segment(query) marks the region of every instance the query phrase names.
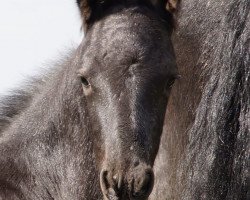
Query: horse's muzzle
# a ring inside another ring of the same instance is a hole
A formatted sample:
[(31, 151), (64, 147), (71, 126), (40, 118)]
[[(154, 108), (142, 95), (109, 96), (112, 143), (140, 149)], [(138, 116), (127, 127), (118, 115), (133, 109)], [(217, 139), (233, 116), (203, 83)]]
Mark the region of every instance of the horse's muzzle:
[(113, 170), (109, 170), (103, 169), (101, 172), (100, 177), (100, 181), (101, 187), (105, 200), (123, 200), (121, 199), (142, 200), (147, 199), (151, 192), (154, 184), (154, 174), (151, 168), (144, 164), (140, 164), (126, 173), (118, 172)]

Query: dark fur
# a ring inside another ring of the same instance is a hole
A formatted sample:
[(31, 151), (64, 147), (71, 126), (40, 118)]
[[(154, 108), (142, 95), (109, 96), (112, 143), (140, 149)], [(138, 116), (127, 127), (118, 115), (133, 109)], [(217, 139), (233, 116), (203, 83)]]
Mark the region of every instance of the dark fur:
[[(213, 1), (187, 0), (182, 3), (178, 17), (178, 27), (174, 37), (178, 65), (183, 78), (177, 83), (173, 89), (167, 112), (166, 125), (159, 154), (155, 164), (156, 178), (156, 186), (150, 198), (156, 200), (198, 200), (203, 199), (212, 200), (249, 200), (249, 157), (250, 103), (249, 36), (250, 18), (249, 14), (250, 4), (249, 0), (221, 1)], [(88, 132), (79, 137), (76, 133), (84, 129), (86, 111), (82, 109), (81, 88), (74, 88), (79, 84), (75, 82), (73, 68), (80, 68), (75, 64), (79, 57), (79, 51), (71, 56), (61, 67), (57, 67), (56, 75), (51, 75), (28, 88), (2, 100), (0, 112), (0, 130), (1, 134), (0, 157), (0, 193), (3, 200), (22, 199), (100, 199), (101, 193), (98, 185), (96, 164), (92, 154), (92, 144)], [(88, 166), (90, 173), (82, 173), (82, 165)], [(66, 156), (67, 163), (61, 163), (61, 156)], [(16, 137), (15, 143), (11, 142), (10, 137)], [(26, 193), (29, 198), (25, 198), (22, 192)], [(80, 181), (88, 180), (87, 184)], [(42, 133), (47, 132), (46, 138)], [(61, 182), (65, 183), (57, 187)]]
[[(93, 15), (90, 21), (86, 20), (85, 38), (82, 44), (75, 50), (60, 64), (25, 89), (17, 92), (13, 95), (2, 99), (0, 128), (1, 132), (0, 149), (0, 199), (9, 200), (20, 199), (24, 200), (47, 199), (83, 199), (92, 200), (101, 199), (113, 185), (109, 184), (117, 173), (122, 180), (122, 190), (111, 195), (111, 199), (123, 199), (144, 200), (150, 194), (153, 184), (152, 166), (158, 150), (168, 96), (171, 89), (169, 84), (176, 77), (177, 73), (175, 58), (170, 38), (172, 21), (169, 13), (152, 4), (134, 1), (123, 1), (103, 5), (102, 10), (97, 16)], [(87, 94), (86, 89), (81, 82), (85, 76), (91, 83), (92, 95)], [(108, 171), (109, 175), (105, 179), (108, 188), (100, 187), (101, 171)], [(88, 4), (93, 11), (97, 12), (95, 5)], [(145, 29), (150, 33), (145, 35)], [(142, 180), (143, 176), (147, 182)]]
[(172, 16), (173, 15), (168, 12), (166, 12), (166, 6), (168, 2), (167, 0), (93, 0), (77, 0), (77, 3), (80, 9), (81, 14), (83, 21), (83, 26), (85, 31), (97, 20), (101, 19), (102, 18), (109, 13), (109, 10), (111, 6), (121, 5), (121, 4), (127, 7), (130, 7), (134, 5), (141, 5), (145, 6), (145, 5), (150, 8), (157, 11), (160, 16), (168, 22), (167, 24), (170, 28), (172, 27), (174, 22)]
[(224, 1), (210, 1), (188, 0), (182, 2), (178, 16), (178, 27), (174, 37), (174, 41), (179, 69), (183, 79), (177, 83), (173, 89), (167, 111), (166, 128), (158, 158), (155, 164), (157, 183), (151, 199), (192, 200), (208, 199), (219, 200), (246, 200), (250, 198), (249, 186), (250, 134), (250, 67), (250, 12), (250, 2), (246, 0)]
[[(85, 129), (85, 116), (81, 98), (81, 85), (76, 89), (78, 79), (74, 79), (76, 72), (71, 70), (77, 67), (74, 63), (77, 54), (72, 53), (71, 57), (57, 67), (55, 72), (52, 71), (41, 79), (39, 79), (24, 91), (20, 91), (15, 95), (4, 98), (1, 116), (8, 115), (15, 122), (1, 120), (1, 129), (6, 130), (2, 133), (0, 150), (1, 154), (0, 159), (0, 196), (2, 200), (23, 199), (87, 199), (89, 198), (96, 199), (101, 192), (94, 186), (98, 184), (96, 178), (95, 170), (91, 152), (91, 141), (89, 141), (88, 134), (79, 135), (78, 133)], [(88, 166), (89, 172), (83, 171), (81, 166)], [(82, 180), (88, 180), (88, 184), (83, 183)], [(20, 107), (13, 108), (13, 105), (20, 105)], [(72, 96), (75, 96), (74, 101), (70, 100)]]

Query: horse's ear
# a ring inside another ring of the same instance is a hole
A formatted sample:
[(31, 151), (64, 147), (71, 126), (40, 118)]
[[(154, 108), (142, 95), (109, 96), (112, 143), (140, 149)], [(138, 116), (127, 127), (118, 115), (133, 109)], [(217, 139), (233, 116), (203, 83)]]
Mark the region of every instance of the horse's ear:
[(94, 1), (92, 0), (93, 1), (89, 0), (77, 0), (78, 7), (80, 11), (81, 15), (82, 18), (84, 22), (83, 26), (84, 26), (85, 29), (87, 27), (85, 27), (88, 21), (90, 18), (92, 12), (91, 7), (91, 3)]
[(85, 31), (94, 19), (101, 15), (102, 11), (102, 10), (106, 5), (109, 1), (110, 0), (77, 0), (77, 3), (80, 10), (81, 15), (83, 20), (83, 24)]
[(168, 0), (166, 6), (166, 8), (169, 12), (174, 13), (177, 9), (178, 5), (180, 1), (181, 0)]
[(177, 10), (179, 4), (181, 0), (149, 0), (154, 7), (159, 11), (160, 16), (162, 16), (168, 23), (170, 32), (172, 33), (173, 28), (174, 30), (175, 24), (175, 13)]
[(177, 9), (178, 5), (180, 1), (181, 0), (151, 0), (154, 5), (160, 8), (163, 8), (170, 12), (170, 13), (174, 13)]

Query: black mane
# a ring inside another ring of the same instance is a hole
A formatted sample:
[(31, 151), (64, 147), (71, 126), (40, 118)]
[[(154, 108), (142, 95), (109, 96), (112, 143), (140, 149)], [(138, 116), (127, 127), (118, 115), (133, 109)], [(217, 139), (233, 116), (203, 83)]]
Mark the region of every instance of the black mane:
[[(250, 72), (249, 68), (250, 60), (250, 42), (249, 38), (250, 16), (249, 12), (250, 8), (250, 1), (234, 1), (227, 5), (228, 11), (222, 21), (221, 32), (218, 37), (216, 46), (212, 47), (215, 49), (210, 55), (212, 59), (207, 63), (208, 67), (206, 70), (209, 78), (204, 88), (200, 104), (199, 104), (194, 124), (189, 133), (189, 143), (188, 148), (189, 154), (187, 158), (188, 165), (184, 165), (183, 169), (187, 174), (198, 173), (195, 175), (190, 175), (185, 192), (186, 197), (189, 195), (193, 197), (185, 199), (198, 199), (205, 195), (217, 200), (228, 199), (246, 199), (249, 194), (249, 168), (247, 161), (250, 157), (249, 151), (250, 111)], [(202, 177), (206, 182), (197, 181), (197, 176)]]

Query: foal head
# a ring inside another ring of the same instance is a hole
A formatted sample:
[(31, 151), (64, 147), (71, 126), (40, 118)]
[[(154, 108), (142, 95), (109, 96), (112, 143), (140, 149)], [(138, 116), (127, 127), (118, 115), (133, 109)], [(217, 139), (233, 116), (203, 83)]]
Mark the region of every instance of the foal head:
[(156, 0), (133, 1), (117, 0), (91, 0), (77, 0), (83, 17), (85, 32), (85, 37), (81, 52), (81, 66), (79, 72), (79, 76), (82, 82), (83, 94), (86, 102), (89, 119), (91, 123), (91, 135), (94, 145), (94, 151), (100, 173), (100, 184), (105, 199), (147, 199), (152, 190), (154, 179), (152, 168), (158, 150), (167, 102), (172, 85), (177, 75), (175, 57), (170, 38), (172, 22), (171, 14), (166, 9), (166, 1)]

